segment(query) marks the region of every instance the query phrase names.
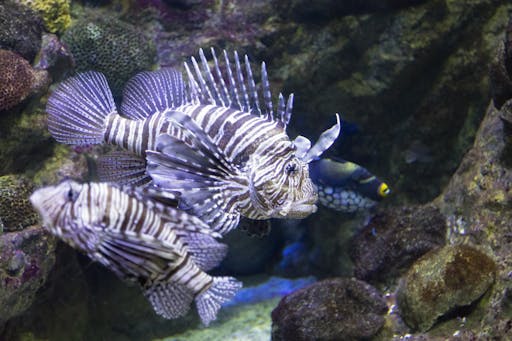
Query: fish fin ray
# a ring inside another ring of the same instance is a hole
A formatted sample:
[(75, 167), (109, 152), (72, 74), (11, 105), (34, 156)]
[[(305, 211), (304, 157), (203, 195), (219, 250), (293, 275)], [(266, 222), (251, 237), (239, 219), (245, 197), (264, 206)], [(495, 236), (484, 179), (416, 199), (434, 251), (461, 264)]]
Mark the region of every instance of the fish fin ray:
[(157, 112), (161, 112), (170, 109), (183, 105), (185, 101), (184, 85), (181, 72), (171, 68), (163, 68), (156, 71), (146, 71), (139, 73), (129, 80), (123, 92), (123, 100), (121, 106), (121, 112), (125, 117), (136, 120), (142, 120)]
[(242, 283), (232, 277), (213, 277), (213, 282), (209, 289), (198, 295), (195, 299), (196, 304), (199, 315), (202, 322), (207, 327), (212, 321), (216, 319), (219, 310), (222, 304), (232, 299), (238, 291), (242, 287)]
[(187, 244), (187, 249), (193, 260), (200, 269), (204, 271), (208, 271), (218, 266), (228, 253), (227, 245), (219, 242), (211, 236), (207, 234), (182, 230), (176, 230), (176, 233), (183, 238), (183, 242)]
[(78, 145), (93, 144), (101, 144), (104, 140), (104, 134), (107, 128), (106, 118), (111, 114), (116, 113), (116, 108), (112, 94), (105, 76), (101, 73), (93, 71), (81, 73), (62, 82), (49, 98), (46, 108), (48, 115), (48, 128), (52, 136), (58, 141), (62, 143)]
[(125, 151), (114, 151), (99, 157), (97, 163), (97, 170), (100, 181), (118, 184), (124, 186), (129, 186), (142, 187), (147, 185), (151, 182), (151, 178), (146, 173), (146, 163), (145, 159), (132, 153)]
[(154, 285), (147, 285), (143, 287), (144, 294), (157, 314), (167, 319), (174, 319), (186, 315), (190, 309), (191, 304), (193, 300), (193, 293), (183, 285), (175, 282), (168, 283), (158, 283)]

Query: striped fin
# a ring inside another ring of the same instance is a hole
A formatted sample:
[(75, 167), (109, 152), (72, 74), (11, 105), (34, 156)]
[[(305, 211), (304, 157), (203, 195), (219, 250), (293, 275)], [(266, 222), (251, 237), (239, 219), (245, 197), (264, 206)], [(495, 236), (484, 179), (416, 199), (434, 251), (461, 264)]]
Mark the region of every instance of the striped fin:
[(194, 297), (193, 293), (183, 285), (178, 283), (173, 282), (171, 283), (158, 283), (154, 285), (147, 285), (144, 289), (144, 294), (151, 304), (157, 314), (167, 319), (174, 319), (185, 315), (189, 310)]
[(163, 68), (156, 71), (148, 71), (139, 73), (129, 80), (123, 92), (123, 101), (121, 105), (121, 112), (125, 117), (136, 120), (144, 119), (157, 112), (162, 112), (166, 110), (181, 106), (185, 101), (184, 85), (181, 72), (171, 68)]
[(151, 178), (146, 173), (146, 163), (145, 159), (132, 153), (125, 151), (115, 151), (99, 157), (97, 164), (97, 168), (98, 176), (101, 182), (107, 182), (122, 185), (141, 187), (148, 185), (151, 181)]
[(333, 126), (327, 130), (322, 133), (316, 143), (307, 151), (305, 155), (301, 158), (304, 162), (309, 163), (322, 155), (324, 151), (328, 149), (332, 145), (339, 135), (341, 127), (340, 123), (340, 119), (338, 114), (336, 114), (337, 123)]
[(216, 145), (212, 142), (210, 137), (204, 133), (190, 117), (180, 112), (173, 112), (168, 116), (174, 125), (183, 131), (183, 135), (185, 142), (167, 134), (162, 134), (157, 138), (156, 151), (148, 151), (147, 156), (148, 165), (147, 170), (156, 185), (166, 191), (179, 192), (183, 200), (180, 204), (180, 208), (189, 211), (211, 226), (212, 230), (224, 234), (238, 224), (238, 214), (227, 211), (224, 197), (229, 197), (229, 193), (223, 193), (229, 185), (229, 177), (237, 175), (239, 171), (226, 159)]
[(116, 113), (115, 103), (107, 81), (104, 75), (98, 72), (91, 71), (89, 72), (81, 73), (62, 82), (49, 98), (46, 109), (48, 113), (48, 128), (52, 136), (61, 143), (81, 145), (88, 144), (101, 144), (104, 140), (104, 134), (106, 130), (106, 119), (108, 115)]
[[(223, 50), (224, 60), (225, 77), (224, 78), (214, 49), (212, 48), (213, 67), (210, 67), (202, 49), (199, 50), (200, 63), (192, 56), (190, 65), (185, 62), (185, 68), (189, 82), (188, 96), (195, 104), (213, 104), (259, 115), (277, 123), (285, 129), (290, 120), (293, 106), (293, 95), (290, 95), (286, 102), (283, 95), (279, 94), (277, 113), (274, 113), (271, 90), (265, 63), (261, 63), (261, 93), (258, 91), (249, 59), (246, 54), (242, 63), (237, 52), (233, 52), (233, 62), (231, 62), (227, 52)], [(263, 97), (264, 106), (260, 106), (259, 97)]]
[(202, 322), (207, 327), (212, 321), (216, 319), (216, 315), (222, 304), (232, 299), (242, 287), (242, 283), (232, 277), (213, 277), (213, 282), (209, 289), (197, 296), (195, 300), (198, 312)]
[(187, 250), (198, 267), (203, 271), (207, 271), (217, 267), (227, 254), (228, 249), (226, 245), (217, 241), (209, 235), (201, 233), (185, 232), (182, 230), (176, 230), (177, 235), (179, 235), (187, 246)]
[(98, 248), (97, 254), (101, 255), (104, 260), (108, 261), (108, 264), (101, 262), (123, 278), (150, 278), (159, 275), (169, 267), (169, 263), (173, 264), (180, 258), (179, 254), (173, 251), (174, 249), (167, 244), (153, 237), (144, 235), (134, 234), (130, 234), (106, 228), (101, 236), (101, 243)]

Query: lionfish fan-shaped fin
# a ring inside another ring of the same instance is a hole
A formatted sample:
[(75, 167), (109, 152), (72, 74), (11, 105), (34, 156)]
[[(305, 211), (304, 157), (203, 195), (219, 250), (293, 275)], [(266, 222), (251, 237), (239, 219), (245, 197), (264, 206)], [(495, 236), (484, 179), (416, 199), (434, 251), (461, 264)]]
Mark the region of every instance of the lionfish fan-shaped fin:
[(114, 151), (104, 155), (100, 156), (97, 162), (97, 173), (101, 182), (106, 182), (118, 184), (123, 186), (127, 185), (128, 186), (143, 187), (147, 185), (151, 182), (151, 178), (146, 173), (146, 163), (145, 159), (132, 153), (125, 151)]
[(306, 154), (303, 159), (304, 162), (308, 163), (322, 155), (322, 153), (326, 150), (332, 145), (339, 135), (341, 127), (340, 123), (340, 119), (338, 114), (336, 114), (337, 123), (333, 126), (327, 130), (322, 133), (316, 143), (310, 148)]
[(184, 242), (187, 244), (187, 249), (193, 260), (200, 269), (204, 271), (208, 271), (218, 266), (227, 254), (228, 249), (226, 245), (217, 241), (209, 235), (201, 233), (180, 230), (176, 230), (176, 233), (182, 237)]
[(121, 113), (128, 118), (136, 120), (144, 119), (157, 112), (161, 112), (165, 110), (175, 108), (184, 104), (185, 98), (184, 85), (181, 72), (171, 68), (163, 68), (156, 71), (147, 71), (139, 73), (129, 80), (123, 92), (123, 100), (121, 106)]
[(69, 144), (75, 144), (79, 145), (88, 144), (98, 144), (103, 142), (106, 129), (106, 120), (107, 116), (116, 112), (116, 108), (112, 94), (105, 77), (102, 73), (91, 71), (89, 72), (81, 73), (62, 82), (49, 98), (46, 108), (48, 115), (48, 128), (52, 136), (59, 142)]
[(308, 151), (310, 150), (311, 146), (311, 141), (307, 138), (303, 136), (299, 135), (292, 142), (296, 149), (295, 153), (296, 157), (300, 159), (304, 159)]
[(254, 237), (262, 238), (266, 236), (270, 233), (271, 229), (271, 224), (270, 220), (255, 220), (243, 217), (242, 217), (238, 226), (239, 229), (247, 233), (249, 236)]
[(171, 282), (169, 283), (159, 283), (143, 288), (144, 294), (151, 304), (155, 312), (159, 315), (167, 319), (174, 319), (186, 315), (190, 309), (194, 296), (192, 292), (183, 285), (175, 282)]
[(209, 289), (198, 295), (195, 299), (198, 312), (203, 325), (208, 326), (212, 321), (216, 319), (218, 311), (221, 307), (222, 304), (232, 299), (238, 291), (242, 287), (242, 283), (231, 277), (214, 277), (213, 282)]

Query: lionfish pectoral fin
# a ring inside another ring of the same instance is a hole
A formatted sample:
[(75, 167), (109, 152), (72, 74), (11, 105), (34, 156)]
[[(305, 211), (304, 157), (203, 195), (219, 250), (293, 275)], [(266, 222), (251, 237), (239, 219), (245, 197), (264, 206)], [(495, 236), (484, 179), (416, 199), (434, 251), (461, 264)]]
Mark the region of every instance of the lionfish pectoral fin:
[(173, 251), (172, 247), (162, 241), (150, 236), (135, 234), (137, 233), (129, 234), (125, 232), (119, 232), (112, 230), (106, 230), (98, 251), (110, 263), (109, 268), (115, 268), (117, 274), (122, 273), (126, 277), (148, 278), (153, 274), (159, 274), (166, 270), (168, 264), (176, 261), (177, 256)]
[(190, 309), (191, 304), (193, 300), (193, 293), (184, 286), (178, 283), (172, 282), (166, 283), (158, 283), (151, 285), (145, 285), (143, 288), (144, 294), (151, 304), (155, 312), (159, 315), (167, 319), (174, 319), (185, 315)]
[(242, 230), (252, 237), (257, 237), (262, 238), (266, 236), (270, 233), (271, 229), (271, 224), (270, 220), (255, 220), (243, 217), (242, 217), (238, 226), (238, 228)]
[(99, 157), (97, 164), (97, 173), (100, 181), (124, 185), (139, 187), (145, 186), (151, 182), (151, 178), (146, 173), (146, 162), (144, 158), (126, 151), (115, 151)]
[(104, 134), (107, 128), (106, 122), (107, 116), (116, 112), (116, 108), (112, 94), (105, 76), (99, 72), (89, 71), (90, 72), (81, 73), (62, 82), (49, 98), (46, 109), (48, 113), (48, 128), (52, 136), (58, 141), (62, 143), (79, 145), (92, 144), (98, 144), (104, 142)]
[(156, 71), (147, 71), (139, 73), (129, 80), (123, 92), (123, 101), (121, 105), (121, 113), (126, 117), (137, 120), (144, 119), (157, 112), (161, 112), (170, 109), (183, 105), (185, 101), (185, 90), (181, 72), (171, 68), (163, 68)]
[(147, 158), (148, 164), (147, 171), (156, 185), (165, 191), (180, 192), (180, 208), (191, 212), (210, 226), (212, 230), (223, 234), (235, 227), (238, 223), (239, 215), (226, 208), (225, 198), (231, 197), (228, 188), (231, 183), (230, 177), (238, 174), (239, 170), (229, 162), (208, 135), (204, 133), (190, 117), (180, 112), (173, 112), (168, 115), (170, 122), (181, 130), (180, 137), (163, 134), (158, 137), (155, 151), (147, 151)]
[(341, 128), (340, 119), (338, 114), (336, 114), (337, 123), (333, 126), (327, 130), (322, 133), (316, 143), (308, 150), (306, 154), (302, 159), (304, 162), (308, 163), (313, 160), (321, 156), (323, 152), (324, 152), (332, 145), (339, 135)]
[(201, 320), (204, 325), (209, 326), (210, 322), (216, 319), (218, 310), (220, 309), (222, 304), (232, 299), (242, 287), (242, 283), (232, 277), (213, 277), (213, 282), (208, 290), (204, 291), (195, 298), (197, 309)]
[(218, 242), (210, 235), (199, 232), (192, 232), (184, 230), (176, 230), (176, 233), (182, 237), (185, 244), (187, 244), (187, 249), (193, 260), (200, 269), (204, 271), (210, 270), (218, 266), (225, 257), (228, 250), (227, 245)]

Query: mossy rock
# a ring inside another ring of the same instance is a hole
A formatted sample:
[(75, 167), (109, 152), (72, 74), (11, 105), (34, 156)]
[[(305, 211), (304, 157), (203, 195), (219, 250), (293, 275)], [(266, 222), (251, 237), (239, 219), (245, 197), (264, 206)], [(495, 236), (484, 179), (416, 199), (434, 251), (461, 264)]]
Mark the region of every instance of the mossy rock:
[(4, 231), (11, 231), (20, 230), (26, 227), (37, 223), (38, 217), (28, 199), (33, 190), (33, 185), (25, 178), (15, 175), (5, 175), (0, 178), (0, 223)]
[(477, 249), (467, 245), (447, 246), (428, 253), (417, 261), (411, 268), (400, 285), (397, 294), (397, 299), (402, 318), (413, 329), (421, 331), (427, 331), (435, 324), (438, 319), (457, 308), (470, 305), (482, 296), (495, 280), (496, 265), (493, 259)]

